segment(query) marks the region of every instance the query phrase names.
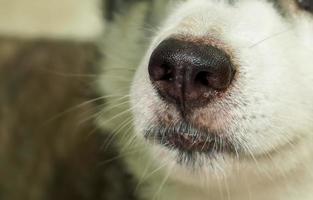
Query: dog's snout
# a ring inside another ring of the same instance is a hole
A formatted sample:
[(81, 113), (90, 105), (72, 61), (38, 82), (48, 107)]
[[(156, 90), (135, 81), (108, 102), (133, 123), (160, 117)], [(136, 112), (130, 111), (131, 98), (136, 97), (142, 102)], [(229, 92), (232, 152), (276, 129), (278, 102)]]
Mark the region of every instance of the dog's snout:
[(170, 38), (164, 41), (156, 48), (152, 54), (149, 65), (149, 73), (152, 83), (165, 100), (189, 106), (194, 106), (201, 105), (211, 99), (217, 92), (226, 90), (230, 85), (234, 76), (235, 70), (231, 62), (230, 56), (225, 52), (215, 47), (198, 42), (193, 42)]

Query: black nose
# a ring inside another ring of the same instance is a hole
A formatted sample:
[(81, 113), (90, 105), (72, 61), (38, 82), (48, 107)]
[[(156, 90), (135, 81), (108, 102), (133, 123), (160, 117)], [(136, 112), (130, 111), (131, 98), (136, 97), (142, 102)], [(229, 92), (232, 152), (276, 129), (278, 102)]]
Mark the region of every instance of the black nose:
[(154, 51), (152, 54), (149, 65), (149, 74), (153, 85), (154, 85), (158, 92), (166, 101), (185, 106), (199, 106), (205, 104), (220, 92), (225, 91), (230, 85), (234, 76), (235, 70), (231, 62), (229, 55), (217, 48), (209, 45), (176, 39), (167, 39), (160, 44)]

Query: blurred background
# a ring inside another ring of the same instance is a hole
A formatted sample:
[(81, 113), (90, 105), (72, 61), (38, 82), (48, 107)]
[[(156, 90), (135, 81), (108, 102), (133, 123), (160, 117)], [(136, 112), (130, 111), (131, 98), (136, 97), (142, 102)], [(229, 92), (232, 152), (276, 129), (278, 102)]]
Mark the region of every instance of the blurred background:
[(67, 200), (134, 199), (132, 178), (121, 161), (117, 159), (118, 155), (117, 151), (113, 144), (104, 149), (102, 144), (110, 137), (96, 127), (91, 116), (95, 114), (98, 107), (104, 102), (92, 100), (100, 96), (94, 86), (99, 70), (97, 64), (103, 56), (96, 45), (105, 28), (104, 18), (112, 18), (113, 13), (105, 12), (119, 5), (120, 1), (78, 0), (0, 0), (0, 200)]

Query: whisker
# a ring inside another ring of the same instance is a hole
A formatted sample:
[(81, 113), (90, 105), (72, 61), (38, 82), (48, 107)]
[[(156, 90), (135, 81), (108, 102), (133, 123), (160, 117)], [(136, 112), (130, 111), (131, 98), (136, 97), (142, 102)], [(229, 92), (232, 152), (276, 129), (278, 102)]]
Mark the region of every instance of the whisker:
[(51, 74), (59, 76), (68, 77), (83, 77), (90, 78), (99, 77), (99, 74), (86, 74), (88, 73), (84, 74), (74, 73), (69, 73), (57, 71), (53, 71), (45, 68), (40, 68), (36, 69), (36, 70), (45, 72)]
[(121, 70), (122, 71), (135, 72), (136, 70), (137, 69), (133, 69), (128, 67), (107, 67), (103, 70), (107, 71), (112, 70), (110, 71), (116, 70), (117, 71)]
[(119, 155), (103, 161), (99, 162), (97, 166), (99, 167), (100, 166), (106, 165), (114, 161), (121, 159), (125, 157), (136, 153), (142, 151), (142, 149), (135, 148), (132, 150), (130, 150), (122, 154), (119, 154)]
[(89, 116), (89, 117), (79, 122), (79, 123), (83, 123), (92, 119), (98, 118), (99, 116), (103, 115), (107, 112), (114, 110), (116, 107), (116, 109), (120, 108), (120, 106), (124, 105), (129, 103), (130, 101), (127, 100), (118, 104), (109, 106), (104, 109), (100, 110), (94, 114)]
[(112, 132), (110, 135), (109, 139), (103, 144), (102, 149), (106, 150), (113, 141), (115, 137), (116, 138), (123, 129), (124, 128), (133, 122), (132, 118), (127, 118), (129, 119), (123, 120), (125, 121), (114, 130)]
[[(125, 110), (115, 115), (110, 118), (100, 122), (103, 124), (105, 124), (114, 120), (124, 115), (129, 114), (130, 114), (130, 113), (134, 108), (132, 107), (130, 108)], [(97, 118), (99, 121), (100, 119), (102, 114), (103, 115), (104, 113), (102, 111), (101, 112)]]
[(142, 185), (144, 181), (146, 176), (147, 176), (148, 172), (152, 165), (154, 163), (152, 159), (149, 159), (149, 160), (145, 167), (143, 172), (140, 177), (134, 191), (136, 192), (138, 191), (140, 186)]
[(88, 105), (89, 105), (96, 102), (100, 100), (106, 99), (107, 98), (112, 96), (110, 95), (108, 96), (103, 96), (92, 99), (79, 104), (72, 107), (62, 112), (61, 112), (47, 120), (41, 125), (44, 126), (49, 123), (50, 123), (55, 120), (56, 120), (65, 115), (71, 112), (76, 111), (76, 110)]
[(157, 199), (160, 194), (161, 193), (163, 188), (166, 184), (166, 183), (168, 180), (173, 170), (173, 166), (172, 165), (164, 177), (160, 184), (160, 185), (153, 198), (153, 200)]
[(266, 41), (270, 40), (284, 34), (289, 32), (289, 31), (293, 30), (293, 27), (290, 28), (286, 29), (288, 30), (285, 30), (278, 32), (266, 37), (263, 39), (248, 47), (249, 48), (253, 48), (261, 44)]
[(142, 183), (146, 181), (144, 180), (147, 180), (155, 174), (162, 170), (164, 168), (168, 165), (168, 160), (166, 160), (162, 162), (159, 166), (144, 177), (143, 178), (140, 182)]
[(121, 151), (124, 151), (129, 148), (136, 139), (137, 137), (133, 132), (133, 125), (132, 125), (134, 121), (133, 119), (131, 122), (131, 124), (127, 129), (125, 132), (127, 133), (127, 135), (126, 133), (122, 139), (121, 137), (121, 140), (128, 139), (124, 137), (127, 137), (128, 134), (132, 137), (130, 138), (129, 138), (127, 142), (124, 147), (123, 147)]
[(269, 180), (273, 181), (272, 176), (265, 171), (261, 169), (263, 168), (260, 167), (260, 165), (254, 154), (248, 145), (242, 144), (246, 147), (245, 148), (254, 162), (256, 166), (258, 171), (263, 174), (264, 173), (267, 177)]

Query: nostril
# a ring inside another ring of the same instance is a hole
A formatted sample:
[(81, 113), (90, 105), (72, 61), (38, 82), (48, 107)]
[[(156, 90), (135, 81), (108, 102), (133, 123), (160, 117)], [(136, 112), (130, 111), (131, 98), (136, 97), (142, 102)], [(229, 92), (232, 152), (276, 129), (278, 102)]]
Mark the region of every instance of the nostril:
[(225, 70), (219, 72), (213, 71), (201, 71), (197, 73), (195, 77), (194, 82), (197, 87), (205, 87), (210, 89), (219, 90), (224, 90), (228, 88), (233, 78), (234, 72), (231, 68), (225, 68)]
[(196, 84), (202, 86), (208, 86), (206, 87), (210, 86), (211, 83), (209, 82), (211, 82), (210, 79), (212, 77), (212, 73), (208, 72), (200, 72), (196, 75), (195, 82)]
[(174, 78), (174, 68), (171, 64), (166, 62), (167, 61), (160, 62), (156, 62), (153, 60), (152, 60), (149, 65), (149, 72), (150, 78), (154, 81), (172, 81)]
[(168, 63), (164, 62), (161, 66), (160, 64), (160, 68), (162, 68), (163, 73), (159, 78), (159, 80), (168, 81), (173, 81), (174, 77), (174, 67), (172, 66)]

